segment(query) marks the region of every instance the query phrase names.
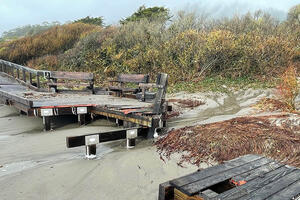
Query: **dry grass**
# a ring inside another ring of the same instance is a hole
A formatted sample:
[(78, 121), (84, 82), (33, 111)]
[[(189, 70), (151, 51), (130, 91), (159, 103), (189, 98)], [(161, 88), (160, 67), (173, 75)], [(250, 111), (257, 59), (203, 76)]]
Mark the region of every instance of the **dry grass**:
[[(241, 117), (225, 121), (204, 125), (192, 126), (170, 131), (167, 136), (159, 139), (156, 143), (158, 151), (162, 158), (170, 158), (171, 154), (176, 153), (183, 153), (181, 160), (178, 164), (181, 165), (185, 162), (199, 166), (203, 162), (215, 161), (220, 162), (228, 160), (247, 154), (260, 154), (295, 166), (300, 167), (300, 137), (299, 114), (298, 116), (296, 126), (292, 126), (293, 122), (289, 122), (289, 115), (273, 115), (275, 116), (253, 117)], [(284, 122), (279, 126), (272, 123), (272, 120), (284, 120)]]

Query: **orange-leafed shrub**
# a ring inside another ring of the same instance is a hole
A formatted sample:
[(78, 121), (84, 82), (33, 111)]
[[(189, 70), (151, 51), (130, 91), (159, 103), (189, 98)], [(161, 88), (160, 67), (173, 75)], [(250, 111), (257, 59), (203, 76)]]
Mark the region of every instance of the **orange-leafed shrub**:
[(289, 66), (291, 67), (288, 67), (284, 74), (283, 74), (281, 78), (281, 82), (278, 87), (278, 95), (281, 100), (287, 104), (290, 108), (290, 110), (294, 110), (295, 108), (295, 100), (299, 93), (299, 85), (297, 82), (297, 74), (296, 70), (294, 66)]

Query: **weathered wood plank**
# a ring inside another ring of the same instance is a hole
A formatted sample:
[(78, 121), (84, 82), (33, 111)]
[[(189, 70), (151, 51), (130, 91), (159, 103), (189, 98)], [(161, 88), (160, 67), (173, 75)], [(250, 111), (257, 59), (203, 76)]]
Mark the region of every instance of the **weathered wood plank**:
[(55, 79), (62, 79), (79, 80), (93, 80), (94, 78), (94, 77), (93, 73), (79, 72), (64, 72), (56, 71), (52, 71), (50, 74), (50, 78)]
[(288, 174), (287, 174), (276, 180), (271, 182), (263, 187), (261, 187), (243, 198), (243, 200), (262, 200), (267, 198), (279, 192), (290, 185), (300, 180), (300, 170), (295, 170)]
[(173, 198), (174, 196), (174, 187), (168, 182), (164, 182), (166, 183), (163, 183), (159, 185), (159, 189), (158, 200), (168, 200)]
[(284, 165), (274, 161), (272, 162), (267, 164), (260, 167), (256, 169), (251, 170), (247, 172), (234, 177), (232, 179), (236, 181), (241, 181), (243, 180), (247, 182), (257, 177), (274, 170)]
[(242, 198), (243, 196), (247, 195), (256, 190), (263, 187), (263, 186), (267, 185), (280, 178), (285, 176), (295, 170), (296, 169), (292, 169), (285, 166), (283, 166), (272, 171), (264, 174), (250, 181), (245, 184), (224, 192), (216, 196), (215, 200), (219, 199), (226, 200), (230, 200)]
[(292, 199), (300, 196), (300, 180), (296, 182), (284, 189), (280, 192), (273, 195), (269, 197), (268, 196), (268, 200), (272, 200), (285, 199)]
[(24, 104), (24, 105), (29, 107), (30, 108), (32, 107), (33, 103), (33, 102), (29, 100), (18, 96), (5, 91), (1, 91), (0, 89), (0, 98), (1, 96), (10, 100), (15, 101), (19, 103)]
[(193, 173), (186, 176), (181, 177), (170, 181), (170, 183), (177, 187), (181, 187), (187, 184), (206, 178), (211, 176), (239, 166), (255, 160), (257, 160), (261, 158), (261, 156), (249, 154), (226, 162), (224, 164), (218, 165), (199, 171)]
[(226, 171), (221, 174), (216, 174), (207, 178), (199, 180), (195, 182), (185, 185), (182, 187), (180, 187), (180, 189), (190, 196), (192, 196), (202, 190), (218, 183), (229, 179), (239, 174), (241, 174), (253, 169), (257, 168), (261, 166), (271, 162), (271, 160), (266, 158), (260, 158), (260, 159), (249, 162), (245, 164), (232, 169)]
[(117, 82), (128, 83), (148, 83), (149, 81), (149, 75), (143, 74), (119, 74), (117, 77)]

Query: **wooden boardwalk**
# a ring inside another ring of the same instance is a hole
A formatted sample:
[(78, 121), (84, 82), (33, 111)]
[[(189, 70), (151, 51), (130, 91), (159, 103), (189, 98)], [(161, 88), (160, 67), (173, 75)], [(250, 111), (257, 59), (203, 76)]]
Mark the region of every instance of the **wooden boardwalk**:
[(223, 164), (211, 167), (161, 184), (159, 188), (159, 200), (234, 200), (232, 199), (241, 200), (291, 200), (300, 198), (300, 169), (282, 164), (273, 160), (256, 155), (247, 155), (228, 161)]
[[(53, 116), (70, 115), (78, 115), (79, 124), (83, 124), (86, 122), (86, 118), (91, 115), (99, 115), (115, 119), (120, 123), (126, 122), (127, 126), (140, 126), (155, 129), (162, 123), (163, 117), (165, 110), (160, 110), (158, 113), (153, 110), (155, 106), (155, 101), (151, 102), (144, 102), (131, 98), (118, 97), (111, 95), (105, 91), (100, 94), (93, 94), (90, 92), (74, 91), (50, 92), (44, 88), (41, 88), (41, 84), (39, 78), (44, 73), (46, 78), (54, 74), (58, 75), (58, 72), (44, 71), (38, 71), (25, 67), (4, 61), (0, 63), (0, 78), (0, 102), (9, 105), (13, 106), (29, 116), (43, 117), (43, 121), (45, 126), (45, 130), (51, 129), (51, 120)], [(34, 86), (32, 73), (37, 75), (38, 87)], [(73, 79), (79, 77), (80, 73), (76, 73), (75, 75), (71, 74)], [(163, 108), (164, 99), (158, 99), (158, 101)], [(23, 80), (20, 76), (19, 72), (23, 70)], [(25, 70), (29, 71), (29, 75), (25, 75)], [(60, 72), (59, 74), (65, 75), (65, 73)], [(162, 98), (164, 98), (164, 94), (163, 92)]]

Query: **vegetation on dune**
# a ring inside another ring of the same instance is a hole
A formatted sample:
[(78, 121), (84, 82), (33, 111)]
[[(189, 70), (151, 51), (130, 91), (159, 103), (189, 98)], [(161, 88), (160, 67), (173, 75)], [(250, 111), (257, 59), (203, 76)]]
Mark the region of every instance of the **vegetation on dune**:
[(155, 21), (159, 20), (162, 21), (166, 21), (170, 19), (171, 17), (169, 13), (169, 10), (163, 7), (152, 7), (146, 8), (145, 6), (141, 6), (137, 11), (130, 16), (120, 21), (121, 24), (125, 24), (129, 22), (134, 22), (142, 20)]
[(171, 91), (188, 90), (200, 90), (206, 87), (221, 88), (219, 84), (224, 84), (228, 86), (259, 85), (254, 83), (259, 82), (266, 86), (286, 70), (290, 63), (294, 64), (297, 72), (299, 67), (296, 63), (300, 61), (300, 26), (294, 16), (299, 16), (297, 6), (290, 10), (289, 15), (286, 21), (280, 22), (269, 15), (260, 11), (250, 14), (215, 20), (195, 13), (180, 12), (169, 21), (170, 17), (168, 9), (161, 7), (146, 8), (142, 7), (132, 15), (121, 21), (121, 25), (117, 26), (102, 27), (94, 25), (81, 23), (76, 23), (55, 27), (41, 34), (8, 42), (0, 43), (0, 58), (23, 64), (27, 64), (31, 67), (42, 69), (74, 71), (87, 71), (94, 72), (100, 84), (119, 73), (148, 73), (154, 79), (158, 72), (167, 72), (170, 76)]
[(95, 30), (96, 26), (79, 23), (74, 23), (61, 26), (56, 26), (46, 31), (36, 35), (22, 38), (15, 40), (3, 43), (0, 48), (0, 57), (7, 60), (18, 63), (23, 64), (32, 59), (51, 54), (53, 55), (57, 55), (73, 47), (76, 42), (86, 34)]
[(52, 27), (60, 25), (60, 23), (56, 21), (57, 22), (50, 22), (52, 23), (47, 22), (43, 22), (42, 24), (31, 25), (27, 25), (15, 28), (11, 30), (3, 32), (3, 33), (0, 39), (0, 42), (3, 41), (11, 40), (16, 39), (22, 37), (28, 36), (32, 36), (47, 30)]
[(93, 17), (87, 16), (87, 17), (77, 20), (74, 21), (74, 23), (81, 23), (90, 24), (94, 25), (103, 26), (104, 22), (103, 24), (103, 17)]

